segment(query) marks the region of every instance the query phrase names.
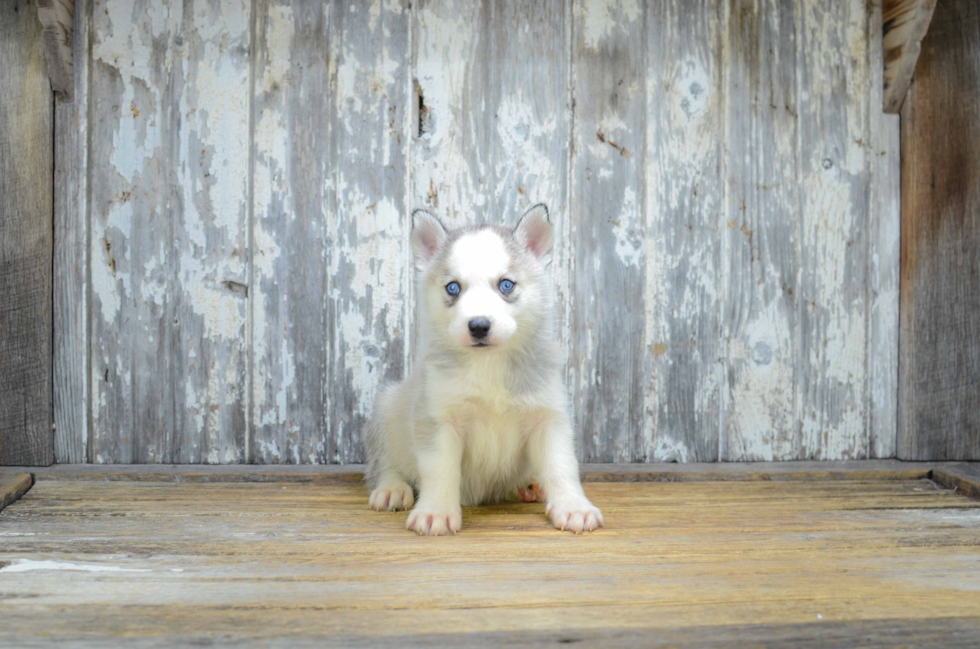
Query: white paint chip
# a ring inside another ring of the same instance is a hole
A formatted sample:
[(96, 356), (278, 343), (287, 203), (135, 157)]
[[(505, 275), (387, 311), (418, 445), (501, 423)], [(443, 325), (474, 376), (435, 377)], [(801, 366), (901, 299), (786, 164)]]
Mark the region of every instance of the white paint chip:
[(27, 559), (28, 560), (19, 560), (12, 564), (0, 568), (0, 572), (15, 573), (43, 570), (77, 571), (86, 572), (152, 572), (148, 569), (124, 568), (116, 566), (96, 564), (85, 564), (44, 560), (39, 561)]

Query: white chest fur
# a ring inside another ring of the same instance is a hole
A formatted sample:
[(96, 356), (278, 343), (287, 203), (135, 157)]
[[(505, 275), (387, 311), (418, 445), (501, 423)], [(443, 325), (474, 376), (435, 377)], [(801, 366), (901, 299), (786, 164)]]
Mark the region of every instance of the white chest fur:
[(463, 449), (461, 468), (461, 499), (464, 506), (503, 499), (518, 485), (530, 478), (526, 455), (527, 438), (548, 418), (548, 411), (537, 400), (514, 394), (510, 389), (506, 357), (488, 354), (485, 358), (459, 369), (430, 377), (430, 399), (436, 411), (432, 413), (436, 419), (449, 423), (461, 438)]

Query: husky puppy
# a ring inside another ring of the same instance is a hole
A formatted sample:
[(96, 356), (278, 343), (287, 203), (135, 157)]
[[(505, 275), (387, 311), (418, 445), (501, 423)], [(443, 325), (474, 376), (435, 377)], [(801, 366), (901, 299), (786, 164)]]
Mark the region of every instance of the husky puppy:
[(473, 226), (447, 231), (436, 217), (420, 209), (414, 213), (411, 240), (418, 276), (420, 343), (418, 360), (408, 380), (382, 390), (365, 434), (371, 507), (377, 510), (410, 510), (406, 528), (425, 535), (453, 534), (462, 528), (461, 507), (498, 502), (518, 492), (524, 501), (544, 499), (552, 524), (561, 530), (592, 531), (603, 524), (602, 513), (586, 498), (580, 483), (572, 429), (567, 409), (553, 316), (553, 292), (548, 270), (554, 238), (545, 205), (531, 207), (512, 231), (503, 227)]

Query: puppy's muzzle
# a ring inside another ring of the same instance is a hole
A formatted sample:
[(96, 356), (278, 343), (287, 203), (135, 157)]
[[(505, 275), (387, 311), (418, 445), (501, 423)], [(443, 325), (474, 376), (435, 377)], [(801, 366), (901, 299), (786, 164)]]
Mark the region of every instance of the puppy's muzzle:
[(485, 345), (489, 343), (486, 340), (491, 328), (491, 324), (488, 318), (482, 317), (477, 317), (469, 320), (468, 327), (472, 340), (479, 345)]

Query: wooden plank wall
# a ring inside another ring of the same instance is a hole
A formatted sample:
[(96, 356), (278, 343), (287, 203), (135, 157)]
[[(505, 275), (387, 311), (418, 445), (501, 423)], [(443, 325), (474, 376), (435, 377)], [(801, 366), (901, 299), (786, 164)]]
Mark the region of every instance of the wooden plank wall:
[(0, 465), (46, 465), (52, 463), (52, 251), (54, 104), (44, 60), (41, 25), (37, 17), (37, 8), (32, 1), (14, 0), (0, 3), (0, 174)]
[[(66, 456), (98, 462), (343, 463), (364, 460), (358, 434), (381, 381), (402, 377), (411, 364), (415, 316), (408, 234), (410, 209), (426, 206), (452, 226), (471, 222), (512, 223), (527, 206), (543, 200), (550, 205), (558, 241), (553, 269), (561, 302), (559, 335), (567, 352), (567, 378), (583, 460), (609, 462), (881, 458), (893, 454), (894, 424), (873, 415), (872, 390), (895, 390), (887, 359), (873, 372), (881, 341), (894, 340), (894, 324), (871, 316), (898, 296), (875, 291), (873, 258), (890, 223), (881, 218), (881, 171), (881, 15), (879, 3), (860, 0), (570, 0), (559, 2), (228, 0), (219, 3), (107, 0), (75, 11), (90, 42), (88, 86), (79, 92), (89, 146), (72, 158), (83, 170), (90, 281), (80, 286), (63, 337), (89, 345), (89, 372), (73, 374), (76, 394), (88, 394), (86, 422), (58, 432)], [(78, 421), (78, 412), (61, 405), (58, 420)], [(89, 339), (78, 319), (86, 311)]]
[(980, 459), (980, 290), (980, 121), (980, 6), (971, 0), (939, 0), (902, 111), (902, 260), (898, 458), (908, 459)]
[(54, 283), (53, 289), (54, 345), (53, 355), (55, 435), (54, 440), (54, 461), (60, 463), (88, 463), (89, 392), (88, 265), (89, 238), (87, 157), (88, 153), (88, 21), (84, 3), (79, 3), (74, 19), (72, 39), (73, 62), (72, 69), (73, 77), (72, 98), (60, 97), (55, 106)]

